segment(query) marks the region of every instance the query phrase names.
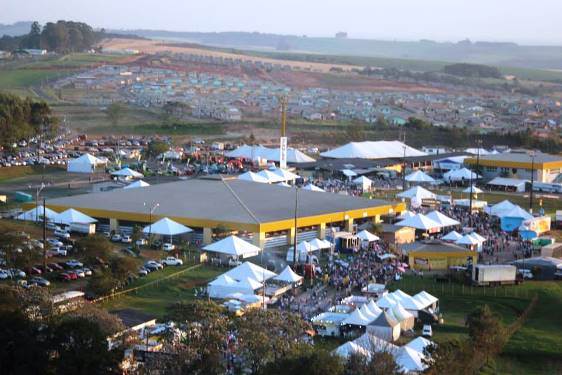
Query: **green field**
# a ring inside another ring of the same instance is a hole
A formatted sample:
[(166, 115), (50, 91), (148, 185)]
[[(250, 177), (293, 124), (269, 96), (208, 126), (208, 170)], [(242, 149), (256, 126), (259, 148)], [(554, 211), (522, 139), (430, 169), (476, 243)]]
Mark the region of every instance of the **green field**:
[(464, 323), (466, 315), (477, 306), (487, 304), (501, 315), (504, 325), (513, 322), (529, 303), (533, 295), (537, 294), (539, 298), (538, 304), (521, 329), (511, 337), (502, 354), (495, 363), (495, 373), (553, 374), (562, 371), (562, 318), (560, 314), (562, 310), (562, 281), (544, 282), (527, 282), (521, 285), (496, 288), (476, 288), (453, 283), (436, 283), (431, 277), (420, 278), (409, 275), (402, 280), (391, 285), (390, 290), (400, 289), (410, 294), (425, 290), (439, 298), (441, 311), (444, 317), (444, 324), (434, 328), (434, 340), (440, 342), (467, 337), (467, 330)]
[(32, 166), (24, 166), (4, 168), (0, 168), (0, 183), (12, 182), (16, 179), (32, 176), (39, 175), (43, 173), (46, 175), (63, 172), (64, 168), (57, 167), (51, 166), (47, 166), (44, 168), (41, 166), (36, 165)]

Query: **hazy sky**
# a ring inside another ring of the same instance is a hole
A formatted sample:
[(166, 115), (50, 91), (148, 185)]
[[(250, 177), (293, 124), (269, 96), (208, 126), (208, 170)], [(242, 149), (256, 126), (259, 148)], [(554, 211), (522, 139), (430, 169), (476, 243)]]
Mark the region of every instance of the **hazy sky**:
[(407, 40), (427, 39), (456, 41), (467, 37), (474, 40), (512, 41), (536, 44), (562, 44), (562, 0), (327, 0), (94, 0), (0, 0), (0, 23), (10, 23), (23, 20), (37, 20), (42, 23), (60, 19), (84, 21), (96, 27), (161, 29), (181, 31), (254, 31), (315, 36), (331, 36), (338, 31), (347, 31), (350, 37)]

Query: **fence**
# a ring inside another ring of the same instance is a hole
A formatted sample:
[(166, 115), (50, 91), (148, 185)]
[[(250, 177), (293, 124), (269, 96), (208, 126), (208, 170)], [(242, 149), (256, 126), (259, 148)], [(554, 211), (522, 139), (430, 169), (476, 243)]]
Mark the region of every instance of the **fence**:
[(191, 271), (202, 266), (203, 264), (199, 263), (186, 268), (163, 277), (143, 284), (136, 287), (130, 288), (107, 295), (93, 300), (94, 303), (102, 303), (131, 293), (135, 293), (143, 289), (154, 286), (158, 287), (159, 284), (163, 282), (180, 276), (189, 271)]

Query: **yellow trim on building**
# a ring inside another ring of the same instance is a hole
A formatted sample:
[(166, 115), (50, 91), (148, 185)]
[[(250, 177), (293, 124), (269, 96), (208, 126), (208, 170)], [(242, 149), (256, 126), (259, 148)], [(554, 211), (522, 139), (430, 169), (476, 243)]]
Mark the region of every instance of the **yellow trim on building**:
[[(520, 168), (529, 169), (533, 168), (536, 170), (547, 170), (551, 169), (562, 168), (562, 161), (546, 162), (545, 163), (535, 162), (534, 165), (530, 162), (521, 162), (501, 160), (486, 160), (481, 157), (479, 161), (479, 166), (484, 166), (502, 168)], [(466, 158), (464, 162), (467, 164), (476, 165), (478, 160), (475, 158)]]

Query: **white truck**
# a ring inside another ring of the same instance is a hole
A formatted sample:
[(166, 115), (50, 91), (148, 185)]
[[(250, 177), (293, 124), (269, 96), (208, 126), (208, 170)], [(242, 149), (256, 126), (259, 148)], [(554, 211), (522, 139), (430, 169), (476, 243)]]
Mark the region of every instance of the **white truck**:
[(517, 275), (517, 270), (515, 266), (511, 265), (475, 265), (472, 270), (472, 281), (475, 286), (494, 286), (515, 284), (517, 280), (516, 273)]
[(70, 231), (70, 232), (88, 234), (95, 234), (95, 228), (96, 230), (95, 224), (91, 223), (71, 223), (69, 227)]

